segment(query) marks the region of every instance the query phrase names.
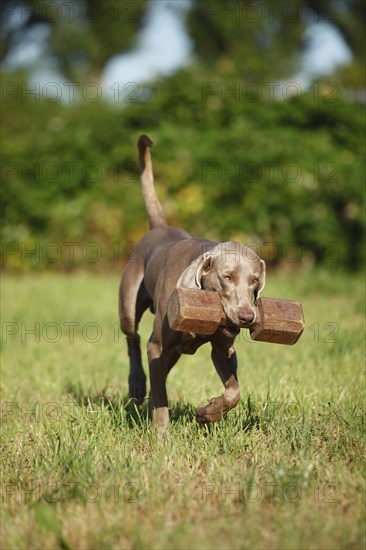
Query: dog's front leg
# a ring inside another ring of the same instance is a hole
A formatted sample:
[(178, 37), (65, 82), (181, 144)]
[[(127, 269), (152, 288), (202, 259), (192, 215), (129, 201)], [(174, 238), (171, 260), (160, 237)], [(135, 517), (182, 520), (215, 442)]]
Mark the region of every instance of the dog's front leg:
[(221, 396), (210, 399), (208, 405), (202, 405), (196, 409), (196, 420), (201, 423), (214, 422), (221, 420), (229, 411), (236, 406), (240, 399), (240, 389), (237, 377), (237, 363), (236, 354), (233, 348), (224, 349), (213, 346), (211, 356), (216, 369), (226, 389)]

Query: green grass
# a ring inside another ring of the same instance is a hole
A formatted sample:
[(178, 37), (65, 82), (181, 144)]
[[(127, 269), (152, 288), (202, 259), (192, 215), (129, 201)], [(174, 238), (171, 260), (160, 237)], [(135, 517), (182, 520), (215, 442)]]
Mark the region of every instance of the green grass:
[[(128, 358), (124, 341), (117, 328), (117, 277), (81, 274), (76, 276), (48, 275), (2, 278), (2, 430), (1, 475), (2, 497), (1, 548), (104, 548), (153, 548), (358, 549), (364, 547), (365, 482), (363, 468), (365, 455), (363, 434), (364, 426), (365, 380), (363, 366), (363, 284), (360, 277), (320, 272), (303, 276), (291, 274), (269, 275), (265, 295), (299, 299), (303, 304), (307, 326), (300, 342), (293, 347), (251, 342), (243, 332), (237, 345), (242, 402), (224, 421), (203, 430), (194, 421), (195, 406), (221, 392), (220, 382), (210, 361), (210, 347), (204, 347), (193, 356), (184, 357), (169, 375), (168, 386), (171, 408), (170, 436), (159, 441), (149, 419), (147, 402), (139, 411), (127, 401)], [(145, 317), (140, 331), (145, 342), (151, 328), (151, 315)], [(71, 338), (70, 322), (78, 323)]]

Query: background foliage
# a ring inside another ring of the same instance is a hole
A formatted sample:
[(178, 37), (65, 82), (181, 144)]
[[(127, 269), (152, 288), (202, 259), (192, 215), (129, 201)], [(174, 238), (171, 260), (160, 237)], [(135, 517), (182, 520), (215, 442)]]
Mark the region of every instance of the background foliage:
[[(2, 101), (3, 135), (2, 237), (6, 244), (2, 260), (13, 269), (53, 267), (72, 269), (84, 261), (62, 252), (60, 261), (52, 262), (44, 247), (55, 241), (63, 252), (66, 243), (97, 243), (103, 253), (97, 268), (113, 268), (113, 259), (124, 257), (124, 251), (142, 235), (147, 227), (136, 162), (136, 141), (140, 133), (148, 133), (156, 144), (153, 155), (158, 192), (171, 224), (184, 226), (194, 235), (217, 239), (234, 239), (256, 244), (269, 264), (293, 259), (309, 266), (322, 261), (332, 268), (336, 262), (351, 269), (361, 266), (364, 241), (363, 198), (364, 106), (349, 100), (348, 86), (363, 82), (357, 65), (363, 61), (360, 3), (351, 1), (343, 18), (332, 2), (297, 1), (300, 12), (329, 18), (342, 31), (354, 54), (351, 64), (330, 78), (314, 82), (308, 91), (280, 79), (296, 69), (304, 44), (305, 16), (294, 21), (276, 15), (271, 25), (268, 18), (231, 17), (224, 2), (194, 2), (186, 23), (196, 48), (191, 64), (170, 77), (143, 85), (134, 84), (109, 103), (92, 93), (100, 80), (101, 71), (109, 57), (132, 46), (146, 10), (146, 2), (133, 2), (133, 16), (107, 27), (116, 2), (100, 2), (101, 18), (90, 17), (90, 9), (98, 10), (99, 2), (84, 2), (90, 24), (77, 17), (70, 26), (62, 18), (52, 25), (52, 14), (44, 9), (40, 18), (38, 2), (29, 1), (32, 15), (21, 30), (3, 33), (3, 56), (16, 46), (20, 33), (49, 20), (49, 55), (66, 78), (79, 80), (79, 87), (91, 85), (90, 92), (68, 102), (55, 99), (40, 83), (36, 94), (28, 93), (27, 70), (3, 73)], [(248, 9), (264, 3), (240, 3)]]

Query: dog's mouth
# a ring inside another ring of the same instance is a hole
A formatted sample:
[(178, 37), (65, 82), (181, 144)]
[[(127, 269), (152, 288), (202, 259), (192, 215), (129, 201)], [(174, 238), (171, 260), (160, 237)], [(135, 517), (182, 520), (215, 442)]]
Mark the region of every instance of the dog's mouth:
[(229, 322), (228, 321), (226, 325), (222, 325), (219, 327), (222, 332), (223, 332), (225, 336), (232, 337), (234, 337), (238, 335), (240, 331), (240, 327), (239, 326)]
[(234, 337), (238, 335), (240, 331), (240, 329), (248, 329), (252, 326), (253, 322), (248, 322), (237, 324), (232, 321), (227, 316), (226, 323), (226, 324), (219, 327), (222, 332), (227, 336), (232, 337)]

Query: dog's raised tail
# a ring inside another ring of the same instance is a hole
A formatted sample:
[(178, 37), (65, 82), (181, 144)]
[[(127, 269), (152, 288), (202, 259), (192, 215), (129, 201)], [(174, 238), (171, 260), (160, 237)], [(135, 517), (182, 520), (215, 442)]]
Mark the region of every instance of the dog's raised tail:
[(160, 203), (155, 190), (150, 149), (153, 144), (149, 137), (145, 135), (140, 135), (138, 142), (139, 159), (141, 172), (142, 191), (151, 229), (164, 226), (168, 226), (161, 203)]

